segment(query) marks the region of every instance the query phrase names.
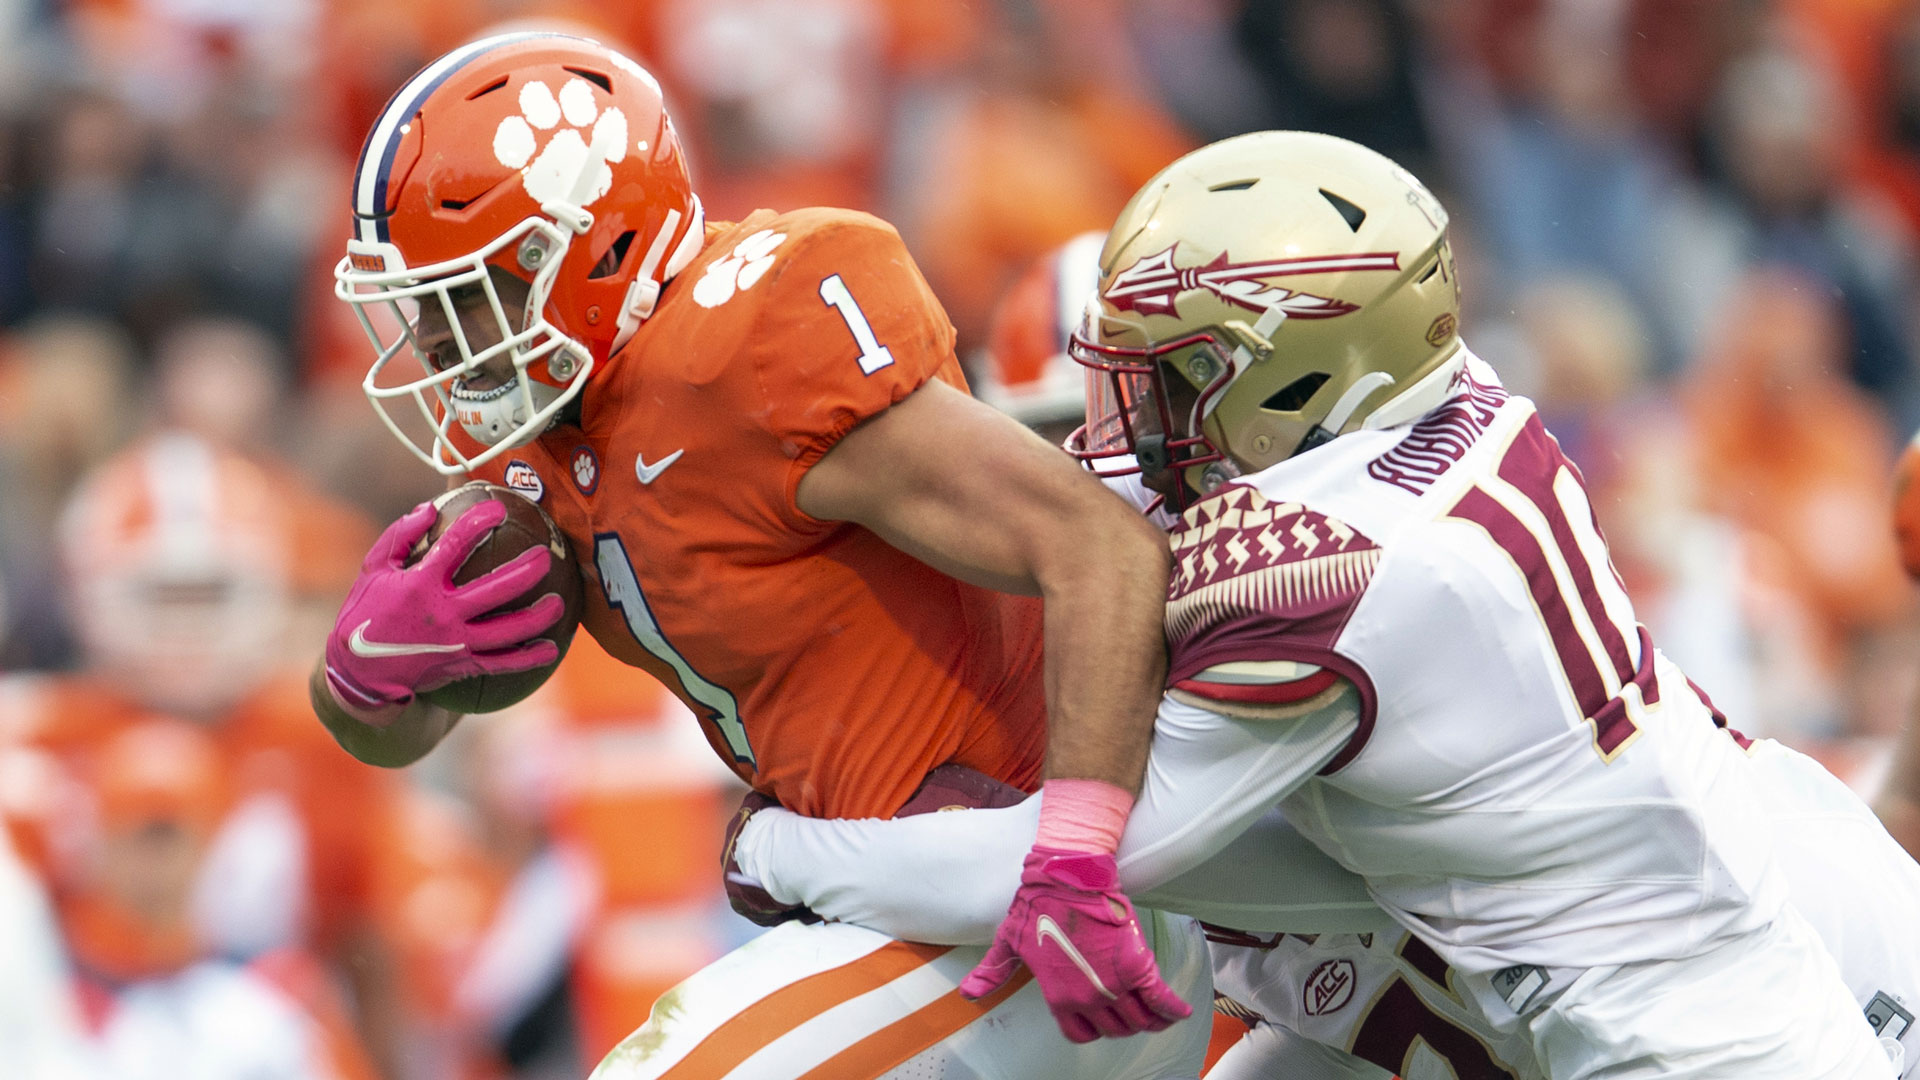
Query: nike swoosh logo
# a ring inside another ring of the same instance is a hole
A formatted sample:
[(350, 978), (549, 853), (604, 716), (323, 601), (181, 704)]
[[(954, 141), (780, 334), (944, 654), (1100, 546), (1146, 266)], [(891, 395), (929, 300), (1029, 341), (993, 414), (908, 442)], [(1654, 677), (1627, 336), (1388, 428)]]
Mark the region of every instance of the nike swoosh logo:
[(1037, 921), (1036, 938), (1039, 943), (1051, 937), (1064, 953), (1068, 960), (1076, 966), (1105, 998), (1112, 1000), (1116, 998), (1115, 994), (1107, 988), (1092, 967), (1077, 948), (1060, 929), (1051, 916), (1042, 914)]
[(684, 448), (671, 453), (651, 466), (647, 464), (643, 455), (636, 455), (636, 473), (641, 483), (650, 485), (657, 478), (670, 466), (681, 457), (684, 452)]
[(436, 644), (420, 643), (416, 644), (375, 642), (367, 639), (363, 633), (371, 623), (370, 618), (355, 628), (348, 641), (348, 647), (354, 654), (364, 658), (376, 658), (439, 653), (461, 652), (466, 646), (458, 644)]

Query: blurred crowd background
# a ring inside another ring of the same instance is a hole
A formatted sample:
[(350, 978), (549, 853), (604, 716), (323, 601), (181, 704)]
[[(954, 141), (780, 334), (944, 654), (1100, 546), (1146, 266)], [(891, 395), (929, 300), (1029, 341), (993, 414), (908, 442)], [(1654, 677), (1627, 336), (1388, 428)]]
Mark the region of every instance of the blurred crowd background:
[(392, 89), (429, 58), (481, 32), (538, 21), (619, 43), (660, 76), (710, 218), (822, 203), (868, 209), (896, 223), (957, 325), (964, 357), (982, 384), (1058, 377), (1058, 338), (1034, 305), (1002, 304), (1014, 283), (1075, 235), (1104, 228), (1136, 186), (1185, 149), (1245, 130), (1296, 126), (1359, 139), (1408, 165), (1449, 205), (1466, 294), (1465, 338), (1539, 408), (1584, 472), (1643, 620), (1741, 729), (1801, 745), (1870, 795), (1914, 702), (1920, 634), (1888, 524), (1893, 461), (1920, 417), (1915, 233), (1920, 227), (1920, 2), (1912, 0), (414, 0), (0, 0), (0, 808), (15, 846), (52, 892), (89, 1032), (111, 1077), (186, 1075), (151, 1049), (168, 1023), (179, 1055), (251, 1044), (299, 1063), (281, 1075), (396, 1080), (577, 1076), (641, 1018), (658, 993), (744, 936), (718, 899), (718, 834), (736, 793), (677, 703), (582, 640), (556, 680), (525, 706), (475, 722), (418, 768), (387, 774), (347, 760), (305, 710), (304, 673), (377, 528), (440, 486), (378, 425), (357, 388), (371, 354), (329, 279), (347, 230), (347, 178), (364, 131)]

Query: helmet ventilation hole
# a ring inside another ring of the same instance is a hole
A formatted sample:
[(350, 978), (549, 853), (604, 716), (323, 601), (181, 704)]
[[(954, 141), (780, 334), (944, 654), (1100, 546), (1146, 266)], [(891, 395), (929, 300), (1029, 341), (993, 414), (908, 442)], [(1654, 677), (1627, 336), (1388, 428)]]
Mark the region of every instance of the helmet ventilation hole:
[(1250, 178), (1241, 180), (1224, 182), (1211, 186), (1207, 189), (1209, 192), (1238, 191), (1249, 189), (1258, 182), (1258, 178)]
[(496, 80), (474, 91), (468, 95), (466, 100), (474, 100), (504, 87), (509, 80), (509, 76), (504, 75)]
[(598, 85), (604, 92), (611, 93), (612, 89), (610, 77), (605, 73), (579, 67), (566, 67), (565, 70)]
[(1353, 232), (1357, 233), (1367, 217), (1367, 212), (1350, 201), (1325, 189), (1320, 189), (1319, 192), (1340, 214)]
[(1434, 263), (1421, 275), (1416, 284), (1424, 284), (1434, 276), (1439, 270), (1440, 262), (1437, 258)]
[(612, 276), (617, 273), (636, 234), (631, 229), (616, 238), (611, 246), (589, 273), (588, 280), (596, 280)]
[(1279, 390), (1262, 403), (1262, 409), (1285, 412), (1297, 412), (1306, 405), (1330, 376), (1323, 372), (1314, 372), (1300, 377)]

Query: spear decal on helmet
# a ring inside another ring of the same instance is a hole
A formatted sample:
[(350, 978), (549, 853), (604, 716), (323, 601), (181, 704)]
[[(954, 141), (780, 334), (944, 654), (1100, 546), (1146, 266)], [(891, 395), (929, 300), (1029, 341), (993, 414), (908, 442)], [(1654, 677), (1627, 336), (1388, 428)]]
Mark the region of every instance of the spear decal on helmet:
[(1175, 246), (1142, 259), (1117, 275), (1102, 295), (1117, 309), (1136, 311), (1143, 315), (1165, 314), (1177, 316), (1176, 299), (1181, 292), (1204, 288), (1227, 302), (1261, 313), (1277, 306), (1292, 318), (1311, 319), (1338, 317), (1357, 309), (1356, 304), (1264, 284), (1261, 280), (1284, 276), (1366, 270), (1399, 270), (1398, 253), (1374, 253), (1334, 256), (1312, 256), (1234, 264), (1225, 251), (1204, 266), (1181, 268), (1173, 264)]

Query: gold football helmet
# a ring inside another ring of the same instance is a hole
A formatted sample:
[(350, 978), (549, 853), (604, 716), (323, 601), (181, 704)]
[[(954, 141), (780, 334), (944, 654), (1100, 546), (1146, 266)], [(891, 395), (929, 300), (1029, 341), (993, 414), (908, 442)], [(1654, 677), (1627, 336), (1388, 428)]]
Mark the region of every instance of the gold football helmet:
[(1122, 211), (1102, 250), (1100, 284), (1072, 346), (1073, 357), (1089, 369), (1087, 424), (1073, 441), (1074, 452), (1104, 476), (1136, 473), (1179, 506), (1239, 474), (1256, 472), (1357, 428), (1387, 428), (1417, 418), (1444, 399), (1465, 358), (1458, 334), (1458, 286), (1443, 207), (1415, 177), (1384, 156), (1347, 140), (1309, 132), (1273, 131), (1234, 137), (1191, 152), (1150, 180)]

